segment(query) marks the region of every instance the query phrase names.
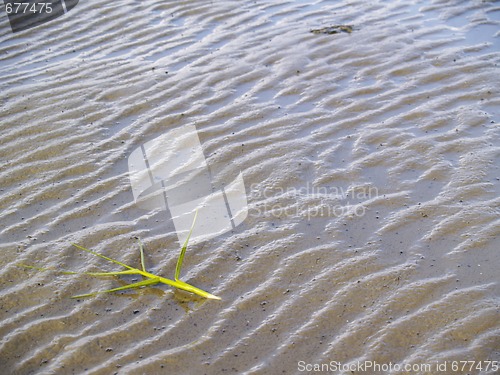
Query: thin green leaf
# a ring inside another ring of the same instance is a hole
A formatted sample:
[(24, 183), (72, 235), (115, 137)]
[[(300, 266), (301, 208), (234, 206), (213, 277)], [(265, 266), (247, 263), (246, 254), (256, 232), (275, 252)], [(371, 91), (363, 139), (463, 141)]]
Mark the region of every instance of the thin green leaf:
[(18, 264), (18, 266), (30, 269), (34, 269), (40, 271), (53, 271), (58, 272), (64, 274), (69, 274), (73, 275), (74, 274), (79, 274), (76, 272), (68, 271), (53, 269), (55, 268), (44, 268), (33, 266), (28, 265), (21, 263)]
[(73, 243), (71, 244), (81, 250), (85, 251), (94, 255), (102, 258), (109, 261), (122, 266), (129, 269), (133, 270), (134, 268), (116, 260), (110, 258), (98, 253), (91, 250), (85, 248), (79, 245)]
[(146, 272), (145, 265), (144, 257), (143, 246), (143, 245), (139, 238), (138, 240), (140, 251), (140, 256), (142, 269), (145, 273)]
[(154, 279), (150, 279), (141, 281), (136, 283), (123, 286), (107, 290), (100, 291), (92, 293), (85, 294), (73, 296), (71, 298), (75, 299), (89, 297), (97, 295), (97, 294), (108, 293), (119, 291), (136, 288), (156, 284), (160, 281), (158, 277)]
[(181, 250), (176, 266), (174, 279), (177, 281), (179, 280), (182, 265), (184, 257), (188, 244), (191, 235), (194, 228), (198, 212), (196, 209), (195, 213), (191, 228), (185, 241), (181, 249)]
[(205, 298), (212, 299), (221, 300), (221, 298), (217, 296), (211, 294), (203, 290), (193, 286), (180, 280), (176, 280), (177, 285), (175, 286), (178, 288), (198, 295)]

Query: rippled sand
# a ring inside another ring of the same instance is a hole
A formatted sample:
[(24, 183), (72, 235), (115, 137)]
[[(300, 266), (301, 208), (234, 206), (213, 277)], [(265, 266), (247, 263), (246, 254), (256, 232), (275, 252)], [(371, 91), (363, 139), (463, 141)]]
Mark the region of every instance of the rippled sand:
[[(67, 15), (45, 25), (13, 35), (2, 11), (0, 35), (0, 251), (0, 366), (2, 374), (273, 374), (320, 373), (303, 371), (305, 365), (339, 363), (447, 364), (447, 371), (352, 371), (356, 374), (386, 373), (401, 374), (479, 374), (479, 370), (451, 372), (451, 361), (500, 360), (499, 268), (500, 228), (500, 133), (499, 124), (500, 3), (492, 1), (346, 2), (312, 1), (119, 1), (98, 4), (83, 1)], [(72, 295), (121, 285), (119, 279), (64, 275), (19, 268), (18, 262), (78, 271), (116, 268), (71, 247), (72, 241), (133, 265), (140, 264), (136, 236), (144, 240), (148, 268), (167, 277), (173, 276), (178, 248), (174, 227), (166, 212), (140, 210), (134, 202), (127, 173), (127, 158), (135, 148), (169, 130), (196, 124), (215, 185), (230, 181), (242, 170), (247, 190), (250, 215), (236, 230), (188, 249), (183, 272), (184, 280), (222, 297), (222, 301), (208, 301), (162, 286), (80, 300), (69, 299)], [(353, 33), (314, 34), (309, 31), (333, 25), (354, 25)]]

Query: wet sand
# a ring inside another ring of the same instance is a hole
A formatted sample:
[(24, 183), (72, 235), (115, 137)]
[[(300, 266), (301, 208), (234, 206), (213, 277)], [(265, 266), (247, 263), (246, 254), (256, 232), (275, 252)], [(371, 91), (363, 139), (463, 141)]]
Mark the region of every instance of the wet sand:
[[(500, 4), (492, 1), (448, 2), (336, 2), (308, 1), (175, 2), (119, 1), (97, 7), (82, 1), (72, 12), (46, 25), (12, 35), (4, 12), (0, 16), (0, 216), (0, 366), (2, 374), (272, 374), (323, 373), (305, 365), (358, 364), (411, 364), (415, 370), (376, 371), (368, 369), (328, 373), (376, 374), (495, 374), (485, 361), (500, 360), (499, 266), (500, 230), (500, 133), (499, 122)], [(136, 207), (129, 182), (127, 158), (136, 147), (172, 129), (195, 124), (215, 185), (224, 185), (242, 171), (248, 196), (249, 217), (232, 231), (187, 249), (182, 279), (221, 297), (222, 301), (208, 301), (162, 286), (74, 301), (69, 296), (123, 285), (119, 279), (41, 272), (17, 267), (17, 262), (76, 271), (113, 270), (117, 268), (72, 247), (72, 241), (132, 265), (139, 266), (138, 237), (144, 241), (148, 268), (166, 277), (173, 277), (179, 246), (172, 221), (165, 211), (146, 211)], [(353, 25), (353, 33), (316, 34), (309, 31), (335, 25)], [(468, 360), (483, 364), (483, 369), (451, 371), (452, 362)], [(436, 366), (445, 363), (448, 369), (438, 372)]]

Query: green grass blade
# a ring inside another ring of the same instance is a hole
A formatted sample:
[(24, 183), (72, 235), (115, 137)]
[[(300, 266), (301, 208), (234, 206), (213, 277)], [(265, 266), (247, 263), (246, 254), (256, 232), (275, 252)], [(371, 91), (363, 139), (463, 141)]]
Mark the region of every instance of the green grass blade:
[(25, 268), (32, 269), (40, 271), (53, 271), (64, 274), (71, 275), (78, 275), (101, 276), (107, 276), (130, 275), (139, 275), (137, 274), (143, 275), (140, 271), (135, 269), (129, 270), (110, 272), (79, 272), (59, 270), (54, 268), (44, 268), (35, 266), (27, 265), (19, 262), (18, 266)]
[(177, 281), (179, 280), (182, 265), (184, 257), (188, 244), (191, 235), (194, 228), (198, 212), (196, 209), (192, 225), (187, 237), (181, 249), (181, 250), (176, 266), (174, 279)]
[(176, 285), (175, 286), (180, 289), (193, 293), (200, 296), (208, 299), (212, 299), (221, 300), (221, 298), (217, 296), (211, 294), (203, 290), (193, 286), (180, 280), (176, 280)]
[(58, 272), (64, 274), (68, 274), (72, 275), (74, 274), (78, 274), (78, 272), (67, 271), (54, 269), (55, 268), (44, 268), (33, 266), (28, 265), (21, 263), (17, 264), (17, 265), (24, 268), (33, 269), (40, 271), (53, 271)]
[(131, 270), (135, 270), (136, 269), (123, 263), (93, 251), (85, 248), (76, 244), (73, 243), (71, 244), (81, 250), (85, 251), (94, 255), (102, 258), (109, 261), (122, 266)]
[(160, 276), (158, 276), (160, 282), (173, 287), (192, 293), (193, 293), (205, 298), (214, 299), (220, 300), (221, 298), (213, 295), (205, 291), (185, 282), (178, 280), (174, 281)]
[(75, 274), (82, 274), (92, 276), (110, 276), (129, 275), (143, 275), (137, 270), (123, 270), (125, 271), (105, 272), (90, 272), (76, 273), (75, 271)]
[(71, 298), (75, 299), (80, 298), (90, 297), (103, 293), (108, 293), (125, 290), (130, 289), (156, 284), (160, 281), (159, 278), (153, 278), (155, 279), (150, 279), (127, 285), (120, 287), (115, 288), (96, 292), (73, 296)]
[(143, 246), (142, 242), (138, 239), (140, 251), (141, 264), (142, 268), (143, 271), (146, 272), (145, 266), (144, 255)]

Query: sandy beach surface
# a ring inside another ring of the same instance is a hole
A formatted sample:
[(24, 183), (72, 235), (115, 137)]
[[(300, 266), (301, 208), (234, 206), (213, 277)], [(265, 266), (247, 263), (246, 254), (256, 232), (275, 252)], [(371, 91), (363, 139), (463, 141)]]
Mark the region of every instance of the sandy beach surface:
[[(120, 0), (104, 3), (82, 1), (64, 16), (34, 28), (13, 34), (5, 11), (0, 12), (0, 374), (209, 374), (498, 374), (500, 370), (500, 95), (500, 3), (495, 1), (408, 1), (149, 1)], [(134, 266), (140, 266), (137, 238), (143, 240), (147, 269), (166, 277), (173, 277), (179, 246), (170, 211), (141, 209), (135, 202), (129, 177), (128, 158), (135, 149), (165, 133), (194, 124), (215, 186), (224, 186), (242, 172), (248, 204), (248, 217), (232, 230), (188, 247), (181, 278), (222, 298), (210, 301), (163, 285), (81, 299), (69, 297), (141, 281), (137, 276), (101, 277), (62, 274), (56, 270), (88, 272), (121, 268), (73, 247), (73, 242)], [(45, 272), (19, 267), (19, 262), (55, 270)]]

